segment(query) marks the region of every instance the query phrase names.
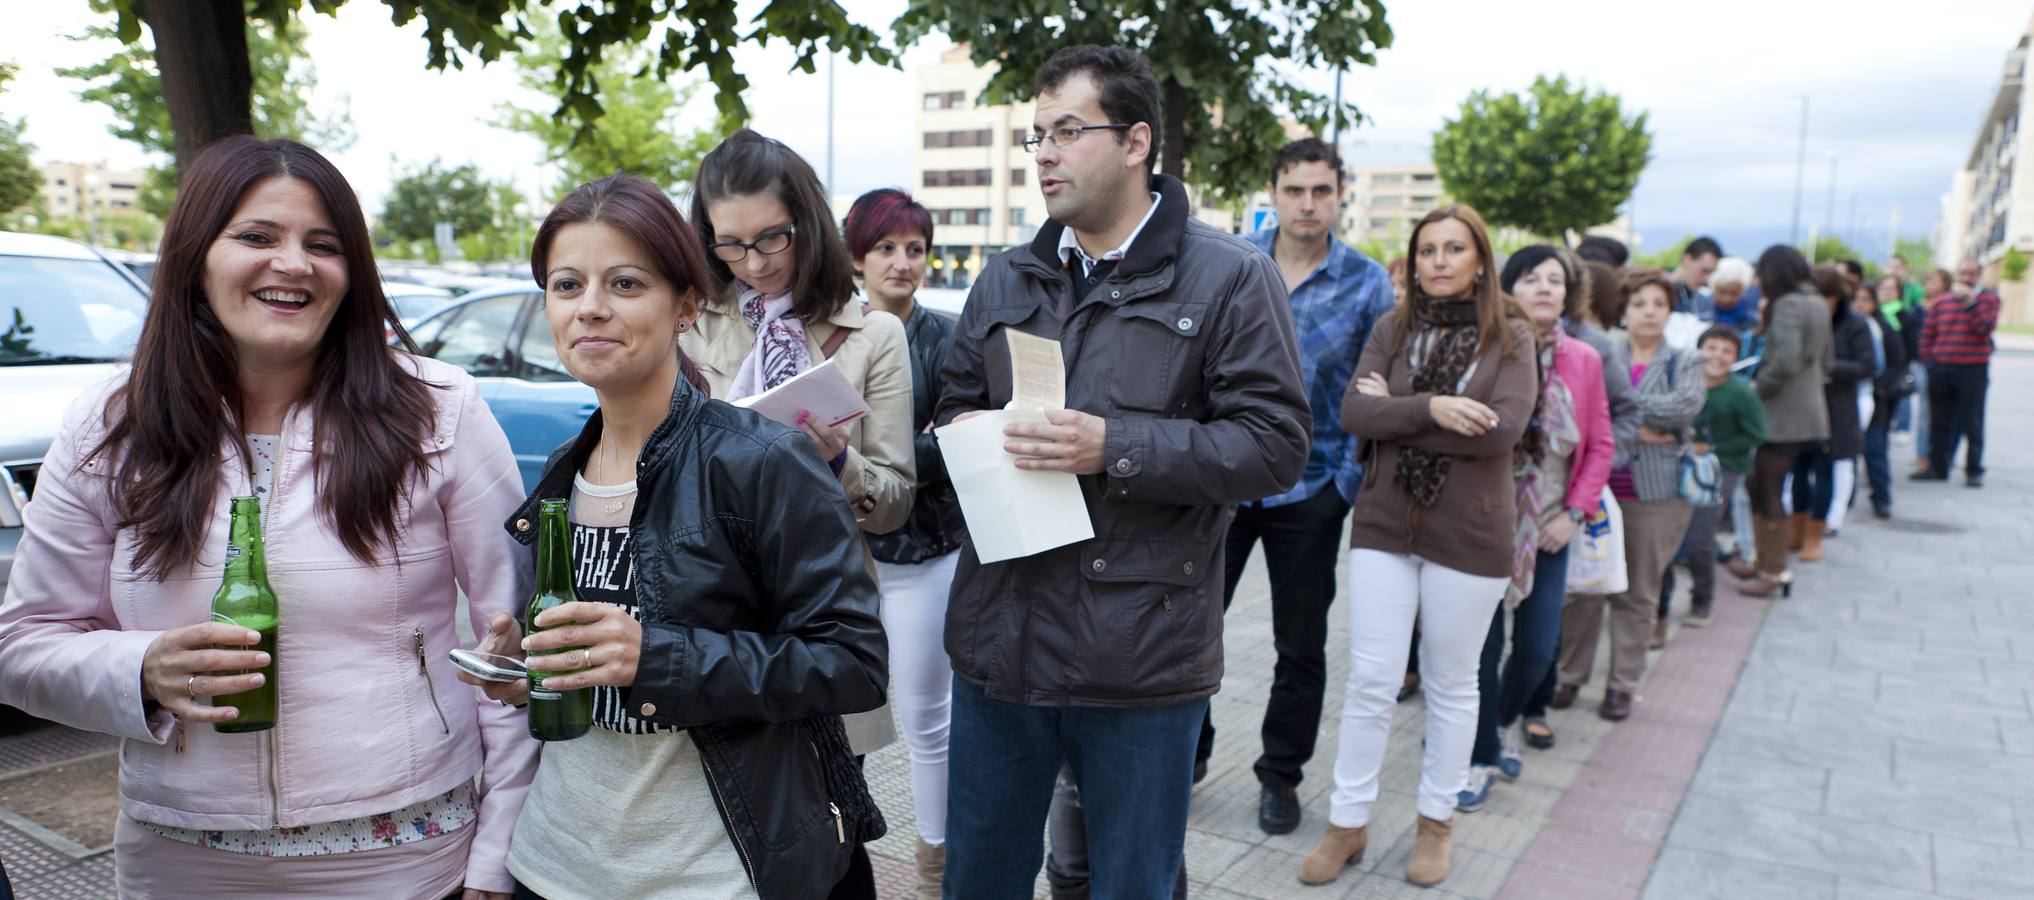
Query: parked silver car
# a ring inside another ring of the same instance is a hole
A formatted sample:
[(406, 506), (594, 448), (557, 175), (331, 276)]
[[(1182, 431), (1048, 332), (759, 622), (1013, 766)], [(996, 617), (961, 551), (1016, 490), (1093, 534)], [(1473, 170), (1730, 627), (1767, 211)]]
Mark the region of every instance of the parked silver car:
[(0, 410), (0, 526), (0, 591), (4, 589), (22, 531), (21, 509), (32, 497), (42, 461), (70, 404), (84, 390), (115, 375), (121, 362), (130, 355), (140, 332), (147, 303), (146, 289), (128, 270), (79, 243), (54, 237), (0, 232)]

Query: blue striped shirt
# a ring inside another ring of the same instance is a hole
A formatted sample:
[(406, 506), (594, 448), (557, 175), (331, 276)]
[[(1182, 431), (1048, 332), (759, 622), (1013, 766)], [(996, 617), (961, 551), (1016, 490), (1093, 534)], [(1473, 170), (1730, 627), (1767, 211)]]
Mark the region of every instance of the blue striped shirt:
[[(1360, 252), (1331, 237), (1329, 252), (1322, 264), (1289, 294), (1302, 362), (1302, 371), (1313, 418), (1311, 447), (1302, 478), (1292, 489), (1256, 502), (1262, 507), (1276, 507), (1305, 501), (1332, 483), (1345, 500), (1353, 500), (1362, 471), (1355, 454), (1356, 439), (1340, 426), (1339, 410), (1363, 349), (1376, 322), (1396, 304), (1387, 269)], [(1273, 255), (1276, 228), (1247, 235), (1246, 239), (1268, 255)]]

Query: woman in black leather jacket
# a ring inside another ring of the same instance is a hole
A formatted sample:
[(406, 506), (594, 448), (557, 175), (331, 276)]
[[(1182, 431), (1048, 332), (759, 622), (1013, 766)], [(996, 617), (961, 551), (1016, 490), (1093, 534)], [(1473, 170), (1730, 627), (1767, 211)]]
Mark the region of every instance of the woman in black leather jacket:
[(915, 473), (914, 498), (908, 522), (897, 530), (867, 537), (876, 560), (882, 600), (881, 616), (889, 641), (894, 707), (910, 751), (913, 799), (918, 836), (916, 853), (917, 899), (937, 900), (942, 890), (948, 769), (948, 735), (953, 674), (943, 643), (947, 601), (965, 531), (961, 510), (930, 425), (940, 394), (940, 373), (955, 324), (917, 303), (914, 295), (924, 280), (934, 225), (929, 211), (903, 191), (881, 188), (858, 197), (844, 222), (844, 235), (870, 306), (897, 316), (905, 325), (911, 370)]
[[(595, 727), (579, 738), (546, 744), (508, 856), (522, 897), (806, 898), (824, 895), (844, 872), (856, 843), (880, 837), (885, 827), (850, 753), (839, 716), (880, 706), (886, 686), (885, 643), (857, 526), (833, 475), (805, 435), (709, 397), (677, 345), (710, 281), (698, 237), (662, 192), (644, 179), (620, 174), (582, 186), (553, 209), (536, 236), (531, 259), (560, 361), (599, 395), (600, 406), (579, 437), (553, 453), (536, 489), (506, 526), (517, 541), (533, 543), (540, 500), (569, 498), (576, 602), (545, 611), (528, 640), (507, 616), (496, 616), (482, 650), (530, 650), (529, 668), (547, 672), (546, 689), (594, 689)], [(521, 704), (528, 682), (485, 686), (491, 698)]]

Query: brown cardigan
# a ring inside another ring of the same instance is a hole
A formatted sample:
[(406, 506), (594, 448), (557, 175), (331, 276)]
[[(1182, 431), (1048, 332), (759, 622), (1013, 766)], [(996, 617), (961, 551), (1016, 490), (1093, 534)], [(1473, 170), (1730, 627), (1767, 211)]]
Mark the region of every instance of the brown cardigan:
[[(1510, 350), (1494, 338), (1482, 349), (1462, 395), (1491, 406), (1499, 418), (1499, 426), (1479, 437), (1466, 437), (1435, 424), (1428, 407), (1433, 394), (1412, 394), (1408, 349), (1399, 347), (1402, 327), (1395, 313), (1380, 320), (1370, 335), (1341, 407), (1341, 425), (1359, 438), (1359, 457), (1364, 463), (1363, 480), (1353, 505), (1351, 547), (1414, 555), (1437, 565), (1478, 576), (1510, 578), (1514, 552), (1515, 502), (1513, 451), (1531, 416), (1538, 387), (1533, 333), (1525, 320), (1509, 320)], [(1408, 445), (1454, 456), (1439, 502), (1415, 514), (1407, 491), (1393, 483), (1398, 455)], [(1391, 397), (1369, 397), (1357, 392), (1354, 382), (1371, 373), (1383, 373), (1390, 385)]]

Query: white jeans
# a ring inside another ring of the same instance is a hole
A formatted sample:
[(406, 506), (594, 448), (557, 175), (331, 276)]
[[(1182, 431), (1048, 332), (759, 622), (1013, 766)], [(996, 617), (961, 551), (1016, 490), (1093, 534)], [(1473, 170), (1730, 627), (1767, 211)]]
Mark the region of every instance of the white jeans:
[(890, 684), (894, 708), (910, 753), (914, 808), (920, 839), (932, 846), (944, 844), (948, 790), (948, 757), (952, 670), (943, 642), (944, 623), (959, 550), (912, 566), (877, 563), (881, 601), (880, 618), (888, 638)]
[(1426, 742), (1418, 798), (1419, 814), (1440, 821), (1450, 820), (1467, 776), (1479, 713), (1478, 666), (1490, 622), (1509, 580), (1505, 578), (1473, 576), (1406, 555), (1359, 549), (1350, 553), (1349, 599), (1351, 663), (1346, 686), (1330, 813), (1330, 823), (1345, 829), (1367, 825), (1370, 807), (1378, 795), (1378, 777), (1406, 664), (1416, 614), (1421, 624), (1420, 681), (1427, 708)]
[(1855, 458), (1834, 460), (1832, 472), (1832, 502), (1826, 518), (1826, 526), (1829, 531), (1839, 531), (1845, 522), (1847, 511), (1852, 500), (1855, 483)]

